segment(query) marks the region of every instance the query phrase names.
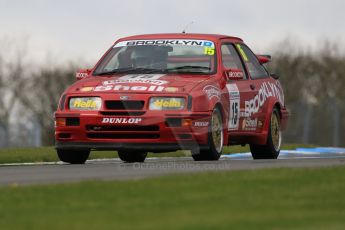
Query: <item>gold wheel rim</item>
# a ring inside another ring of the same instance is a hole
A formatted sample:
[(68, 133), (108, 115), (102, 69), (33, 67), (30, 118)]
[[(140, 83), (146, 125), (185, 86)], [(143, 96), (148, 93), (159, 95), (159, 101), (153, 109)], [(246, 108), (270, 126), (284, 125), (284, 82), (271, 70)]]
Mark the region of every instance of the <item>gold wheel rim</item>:
[(273, 113), (271, 117), (271, 132), (272, 142), (274, 147), (276, 151), (279, 151), (281, 146), (282, 137), (281, 136), (281, 131), (279, 121), (277, 116), (276, 113)]
[(222, 150), (223, 146), (223, 130), (221, 118), (219, 113), (216, 112), (216, 109), (213, 113), (212, 117), (212, 121), (211, 130), (213, 143), (216, 150), (219, 154)]

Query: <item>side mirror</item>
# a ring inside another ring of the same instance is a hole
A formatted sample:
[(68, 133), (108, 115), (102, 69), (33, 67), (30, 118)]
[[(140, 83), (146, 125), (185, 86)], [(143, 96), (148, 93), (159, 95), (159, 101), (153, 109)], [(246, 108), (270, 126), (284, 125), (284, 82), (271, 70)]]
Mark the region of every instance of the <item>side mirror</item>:
[(81, 69), (77, 71), (76, 74), (76, 79), (79, 80), (83, 79), (87, 77), (88, 77), (92, 70), (90, 69)]
[(271, 76), (271, 77), (277, 80), (279, 79), (279, 75), (273, 73), (269, 75)]
[(244, 78), (244, 74), (242, 70), (238, 69), (226, 69), (224, 72), (224, 74), (227, 80), (242, 80)]
[(259, 59), (260, 64), (264, 64), (270, 62), (271, 60), (271, 56), (269, 55), (257, 55), (258, 61)]

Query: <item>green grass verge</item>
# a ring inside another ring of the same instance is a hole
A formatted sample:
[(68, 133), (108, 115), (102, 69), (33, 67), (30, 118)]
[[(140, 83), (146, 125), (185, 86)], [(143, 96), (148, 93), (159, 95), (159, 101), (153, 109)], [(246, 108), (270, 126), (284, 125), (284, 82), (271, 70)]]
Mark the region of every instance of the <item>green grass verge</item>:
[(12, 186), (0, 188), (0, 223), (1, 229), (116, 229), (231, 229), (310, 229), (314, 230), (323, 229), (345, 229), (345, 223), (345, 166), (336, 168), (306, 169), (270, 169), (250, 171), (222, 172), (168, 176), (159, 178), (119, 182), (84, 182), (73, 184), (33, 186), (24, 187)]
[[(55, 151), (54, 147), (40, 147), (38, 148), (18, 148), (0, 149), (0, 164), (7, 163), (13, 163), (36, 162), (52, 162), (59, 161)], [(92, 151), (89, 159), (112, 158), (119, 157), (115, 151)], [(173, 157), (190, 156), (190, 151), (178, 151), (176, 152), (165, 153), (157, 154), (149, 154), (149, 157)], [(243, 147), (239, 146), (231, 146), (229, 147), (225, 147), (223, 152), (226, 154), (229, 153), (235, 153), (248, 152), (250, 151), (248, 146)], [(313, 145), (290, 144), (285, 146), (284, 144), (283, 149), (294, 149), (297, 147), (313, 147)]]

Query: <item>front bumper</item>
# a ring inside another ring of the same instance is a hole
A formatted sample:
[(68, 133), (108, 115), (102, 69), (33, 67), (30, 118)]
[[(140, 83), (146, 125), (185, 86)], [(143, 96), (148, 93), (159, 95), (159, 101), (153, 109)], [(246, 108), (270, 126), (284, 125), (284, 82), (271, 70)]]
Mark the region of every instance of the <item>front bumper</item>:
[(210, 113), (201, 113), (181, 112), (177, 113), (161, 111), (146, 111), (144, 115), (136, 116), (117, 116), (105, 115), (99, 112), (84, 112), (63, 111), (55, 113), (55, 119), (59, 119), (64, 118), (68, 121), (65, 126), (55, 126), (56, 149), (79, 149), (83, 148), (97, 150), (143, 150), (153, 152), (175, 151), (181, 149), (194, 150), (198, 150), (206, 147), (208, 143), (208, 126), (211, 115)]
[(169, 143), (141, 143), (137, 144), (129, 143), (121, 143), (107, 142), (103, 143), (97, 142), (61, 142), (57, 141), (55, 145), (56, 149), (78, 149), (101, 150), (117, 150), (115, 151), (124, 150), (133, 150), (137, 151), (142, 150), (149, 152), (153, 152), (157, 153), (164, 152), (181, 150), (182, 149), (195, 151), (197, 152), (204, 149), (207, 149), (208, 145), (200, 145), (196, 142), (191, 142)]

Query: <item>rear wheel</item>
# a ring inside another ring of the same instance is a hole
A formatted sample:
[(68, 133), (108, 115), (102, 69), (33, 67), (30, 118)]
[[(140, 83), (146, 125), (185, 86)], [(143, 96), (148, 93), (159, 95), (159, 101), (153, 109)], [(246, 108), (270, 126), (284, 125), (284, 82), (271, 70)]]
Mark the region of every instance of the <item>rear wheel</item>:
[(281, 145), (282, 139), (282, 135), (280, 123), (280, 118), (278, 110), (275, 108), (272, 113), (271, 116), (269, 130), (267, 141), (266, 145), (253, 145), (255, 144), (250, 145), (250, 149), (252, 154), (253, 159), (275, 159), (279, 156)]
[(57, 149), (57, 154), (60, 160), (67, 163), (74, 164), (84, 164), (88, 158), (90, 153), (90, 150), (73, 150)]
[(209, 126), (209, 130), (208, 134), (209, 144), (208, 149), (204, 149), (197, 153), (193, 153), (192, 156), (195, 161), (217, 160), (219, 159), (222, 153), (223, 146), (224, 140), (223, 125), (221, 112), (219, 108), (215, 108), (212, 114), (211, 121)]
[(121, 160), (128, 163), (140, 162), (144, 162), (147, 156), (147, 152), (141, 151), (118, 151), (118, 155)]

